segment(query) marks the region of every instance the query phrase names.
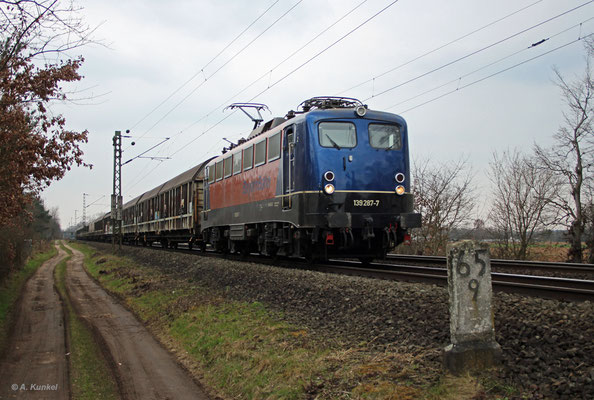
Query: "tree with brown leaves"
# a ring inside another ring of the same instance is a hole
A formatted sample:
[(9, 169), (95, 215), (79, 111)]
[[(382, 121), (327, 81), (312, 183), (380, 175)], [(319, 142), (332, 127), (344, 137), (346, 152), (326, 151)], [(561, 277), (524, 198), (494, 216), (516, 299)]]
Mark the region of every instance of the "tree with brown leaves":
[(78, 81), (82, 78), (78, 71), (83, 62), (83, 57), (73, 58), (67, 53), (89, 42), (90, 29), (83, 24), (73, 3), (56, 0), (0, 0), (0, 271), (8, 272), (19, 263), (25, 236), (30, 238), (27, 228), (35, 219), (32, 205), (41, 191), (53, 181), (62, 178), (72, 165), (84, 165), (80, 144), (87, 142), (87, 131), (77, 132), (67, 129), (65, 118), (52, 112), (51, 107), (54, 102), (68, 101), (69, 95), (62, 85)]
[(0, 226), (9, 225), (14, 218), (25, 210), (33, 195), (37, 194), (54, 180), (62, 178), (72, 165), (84, 165), (80, 144), (87, 141), (87, 131), (75, 132), (67, 129), (65, 118), (61, 115), (54, 115), (50, 110), (52, 102), (68, 100), (68, 95), (61, 85), (65, 83), (78, 81), (82, 78), (78, 71), (83, 61), (82, 57), (72, 59), (65, 53), (88, 43), (90, 31), (77, 16), (77, 10), (72, 3), (63, 4), (57, 0), (49, 1), (14, 0), (0, 2), (0, 222)]

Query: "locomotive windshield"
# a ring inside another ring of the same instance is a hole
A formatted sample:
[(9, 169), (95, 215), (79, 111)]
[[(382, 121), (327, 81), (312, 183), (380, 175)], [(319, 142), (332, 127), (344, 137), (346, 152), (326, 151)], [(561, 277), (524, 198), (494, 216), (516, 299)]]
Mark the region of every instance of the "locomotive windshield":
[(381, 124), (370, 124), (368, 130), (370, 144), (373, 148), (391, 150), (401, 150), (402, 143), (399, 126), (395, 125)]
[(342, 148), (352, 148), (356, 146), (357, 142), (355, 124), (348, 122), (321, 122), (318, 128), (320, 145), (324, 147), (333, 147), (340, 150)]

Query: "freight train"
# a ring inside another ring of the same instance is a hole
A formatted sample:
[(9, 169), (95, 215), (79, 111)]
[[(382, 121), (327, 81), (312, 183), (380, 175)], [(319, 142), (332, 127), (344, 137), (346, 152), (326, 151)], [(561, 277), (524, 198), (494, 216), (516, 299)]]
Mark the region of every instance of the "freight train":
[[(340, 97), (315, 97), (300, 104), (296, 111), (290, 110), (284, 118), (274, 118), (262, 125), (257, 118), (254, 129), (246, 139), (224, 150), (221, 155), (202, 162), (181, 174), (126, 203), (123, 207), (123, 242), (148, 246), (157, 241), (164, 247), (175, 247), (181, 242), (204, 249), (208, 246), (220, 252), (259, 253), (272, 256), (279, 255), (305, 257), (313, 260), (334, 257), (358, 258), (365, 262), (384, 256), (400, 244), (410, 240), (409, 229), (421, 226), (421, 216), (413, 211), (413, 196), (410, 192), (409, 148), (406, 121), (398, 115), (372, 110), (356, 99)], [(107, 214), (77, 232), (79, 239), (110, 240), (111, 232), (111, 214)]]

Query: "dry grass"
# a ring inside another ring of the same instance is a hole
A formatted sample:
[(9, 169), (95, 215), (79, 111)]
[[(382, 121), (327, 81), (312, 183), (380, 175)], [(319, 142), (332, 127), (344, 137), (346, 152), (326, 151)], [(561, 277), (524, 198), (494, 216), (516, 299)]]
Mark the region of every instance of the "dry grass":
[(442, 379), (439, 385), (433, 388), (427, 398), (431, 400), (460, 400), (483, 399), (487, 399), (484, 389), (477, 379), (469, 375), (457, 377), (456, 376), (446, 375)]

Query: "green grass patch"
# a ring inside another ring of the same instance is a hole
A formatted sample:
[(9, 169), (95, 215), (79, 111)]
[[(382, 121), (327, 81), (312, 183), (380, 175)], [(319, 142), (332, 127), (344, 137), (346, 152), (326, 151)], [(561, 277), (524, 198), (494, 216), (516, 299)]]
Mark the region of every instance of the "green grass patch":
[(275, 321), (261, 304), (251, 303), (228, 302), (217, 305), (206, 305), (197, 307), (179, 316), (171, 323), (169, 334), (180, 343), (186, 351), (202, 365), (207, 366), (205, 377), (208, 382), (229, 397), (256, 399), (264, 398), (293, 399), (302, 398), (307, 385), (316, 376), (326, 373), (324, 359), (329, 350), (318, 348), (308, 348), (297, 336), (293, 336), (297, 331), (287, 324)]
[(57, 253), (57, 249), (52, 245), (50, 250), (36, 254), (28, 261), (22, 269), (14, 272), (0, 284), (0, 355), (4, 352), (7, 344), (10, 325), (12, 324), (15, 310), (13, 310), (22, 292), (24, 286), (26, 282), (44, 262), (54, 257)]
[[(83, 320), (78, 317), (67, 294), (65, 279), (67, 264), (69, 257), (58, 264), (55, 271), (56, 284), (64, 303), (69, 343), (69, 360), (70, 382), (73, 399), (81, 400), (106, 399), (115, 399), (119, 398), (116, 384), (108, 364), (102, 355), (100, 347), (96, 342), (90, 329)], [(71, 254), (71, 251), (62, 245), (64, 250)]]

